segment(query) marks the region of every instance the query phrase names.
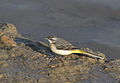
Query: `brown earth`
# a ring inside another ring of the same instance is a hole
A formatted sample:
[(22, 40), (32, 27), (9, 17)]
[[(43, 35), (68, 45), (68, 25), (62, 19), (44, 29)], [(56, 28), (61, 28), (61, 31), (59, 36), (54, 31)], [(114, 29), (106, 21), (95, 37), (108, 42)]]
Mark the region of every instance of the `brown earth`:
[[(15, 26), (12, 24), (8, 24), (2, 23), (4, 24), (0, 24), (0, 83), (87, 83), (91, 82), (96, 83), (99, 81), (99, 83), (119, 83), (120, 81), (120, 59), (107, 61), (102, 60), (98, 60), (82, 55), (75, 55), (63, 56), (57, 55), (51, 52), (48, 46), (47, 48), (43, 43), (39, 42), (36, 42), (32, 40), (25, 38), (18, 33)], [(94, 52), (88, 48), (80, 48), (88, 51), (89, 51), (98, 55), (99, 56), (105, 57), (106, 56), (102, 53), (98, 52)]]

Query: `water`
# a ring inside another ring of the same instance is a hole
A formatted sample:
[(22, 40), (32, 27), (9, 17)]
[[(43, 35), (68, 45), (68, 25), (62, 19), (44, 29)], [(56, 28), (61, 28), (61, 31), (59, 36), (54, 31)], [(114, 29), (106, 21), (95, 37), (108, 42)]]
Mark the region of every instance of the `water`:
[(36, 0), (22, 0), (18, 1), (14, 0), (11, 1), (7, 0), (4, 0), (0, 1), (0, 22), (4, 22), (13, 23), (17, 28), (19, 32), (20, 33), (25, 36), (31, 39), (33, 39), (37, 41), (41, 40), (44, 41), (43, 38), (48, 36), (51, 35), (55, 35), (63, 38), (71, 42), (79, 47), (88, 47), (96, 51), (98, 51), (102, 52), (106, 54), (107, 58), (112, 59), (120, 58), (119, 54), (120, 54), (119, 50), (120, 50), (120, 1), (118, 0), (90, 0), (92, 1), (86, 0)]

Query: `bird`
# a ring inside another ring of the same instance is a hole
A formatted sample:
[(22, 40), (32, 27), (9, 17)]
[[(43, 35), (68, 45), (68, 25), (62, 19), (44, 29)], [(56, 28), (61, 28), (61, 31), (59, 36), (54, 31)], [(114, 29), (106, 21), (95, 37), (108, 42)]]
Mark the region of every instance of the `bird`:
[(96, 54), (89, 53), (83, 50), (77, 48), (67, 41), (61, 38), (51, 35), (52, 36), (48, 36), (48, 37), (44, 39), (48, 40), (50, 49), (51, 49), (51, 51), (57, 54), (62, 55), (66, 55), (77, 54), (81, 54), (86, 55), (90, 57), (92, 57), (98, 59), (104, 59), (102, 60), (106, 59), (100, 56), (94, 55)]

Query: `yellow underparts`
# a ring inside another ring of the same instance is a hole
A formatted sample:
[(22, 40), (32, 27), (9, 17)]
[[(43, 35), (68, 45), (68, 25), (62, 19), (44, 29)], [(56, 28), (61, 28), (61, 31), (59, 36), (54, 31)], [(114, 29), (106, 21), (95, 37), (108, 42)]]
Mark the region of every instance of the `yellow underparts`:
[(93, 54), (88, 53), (82, 50), (76, 49), (78, 50), (73, 50), (69, 51), (72, 53), (70, 54), (74, 53), (78, 53), (87, 55), (91, 57), (102, 59), (106, 59), (100, 56), (97, 56)]
[(71, 53), (78, 53), (82, 54), (87, 53), (85, 51), (77, 49), (78, 50), (71, 50)]
[(75, 53), (88, 55), (88, 56), (101, 59), (105, 59), (103, 57), (97, 56), (93, 54), (85, 52), (85, 51), (79, 49), (67, 50), (61, 50), (57, 49), (55, 45), (51, 43), (50, 46), (50, 48), (54, 53), (62, 55), (69, 55)]

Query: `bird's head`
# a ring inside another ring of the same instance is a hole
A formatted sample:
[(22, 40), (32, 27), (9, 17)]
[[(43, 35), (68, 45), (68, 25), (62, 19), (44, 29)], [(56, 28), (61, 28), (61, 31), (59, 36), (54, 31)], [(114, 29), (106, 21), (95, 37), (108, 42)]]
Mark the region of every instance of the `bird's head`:
[(55, 43), (57, 39), (57, 37), (53, 36), (49, 36), (46, 38), (44, 38), (50, 42), (48, 43)]

